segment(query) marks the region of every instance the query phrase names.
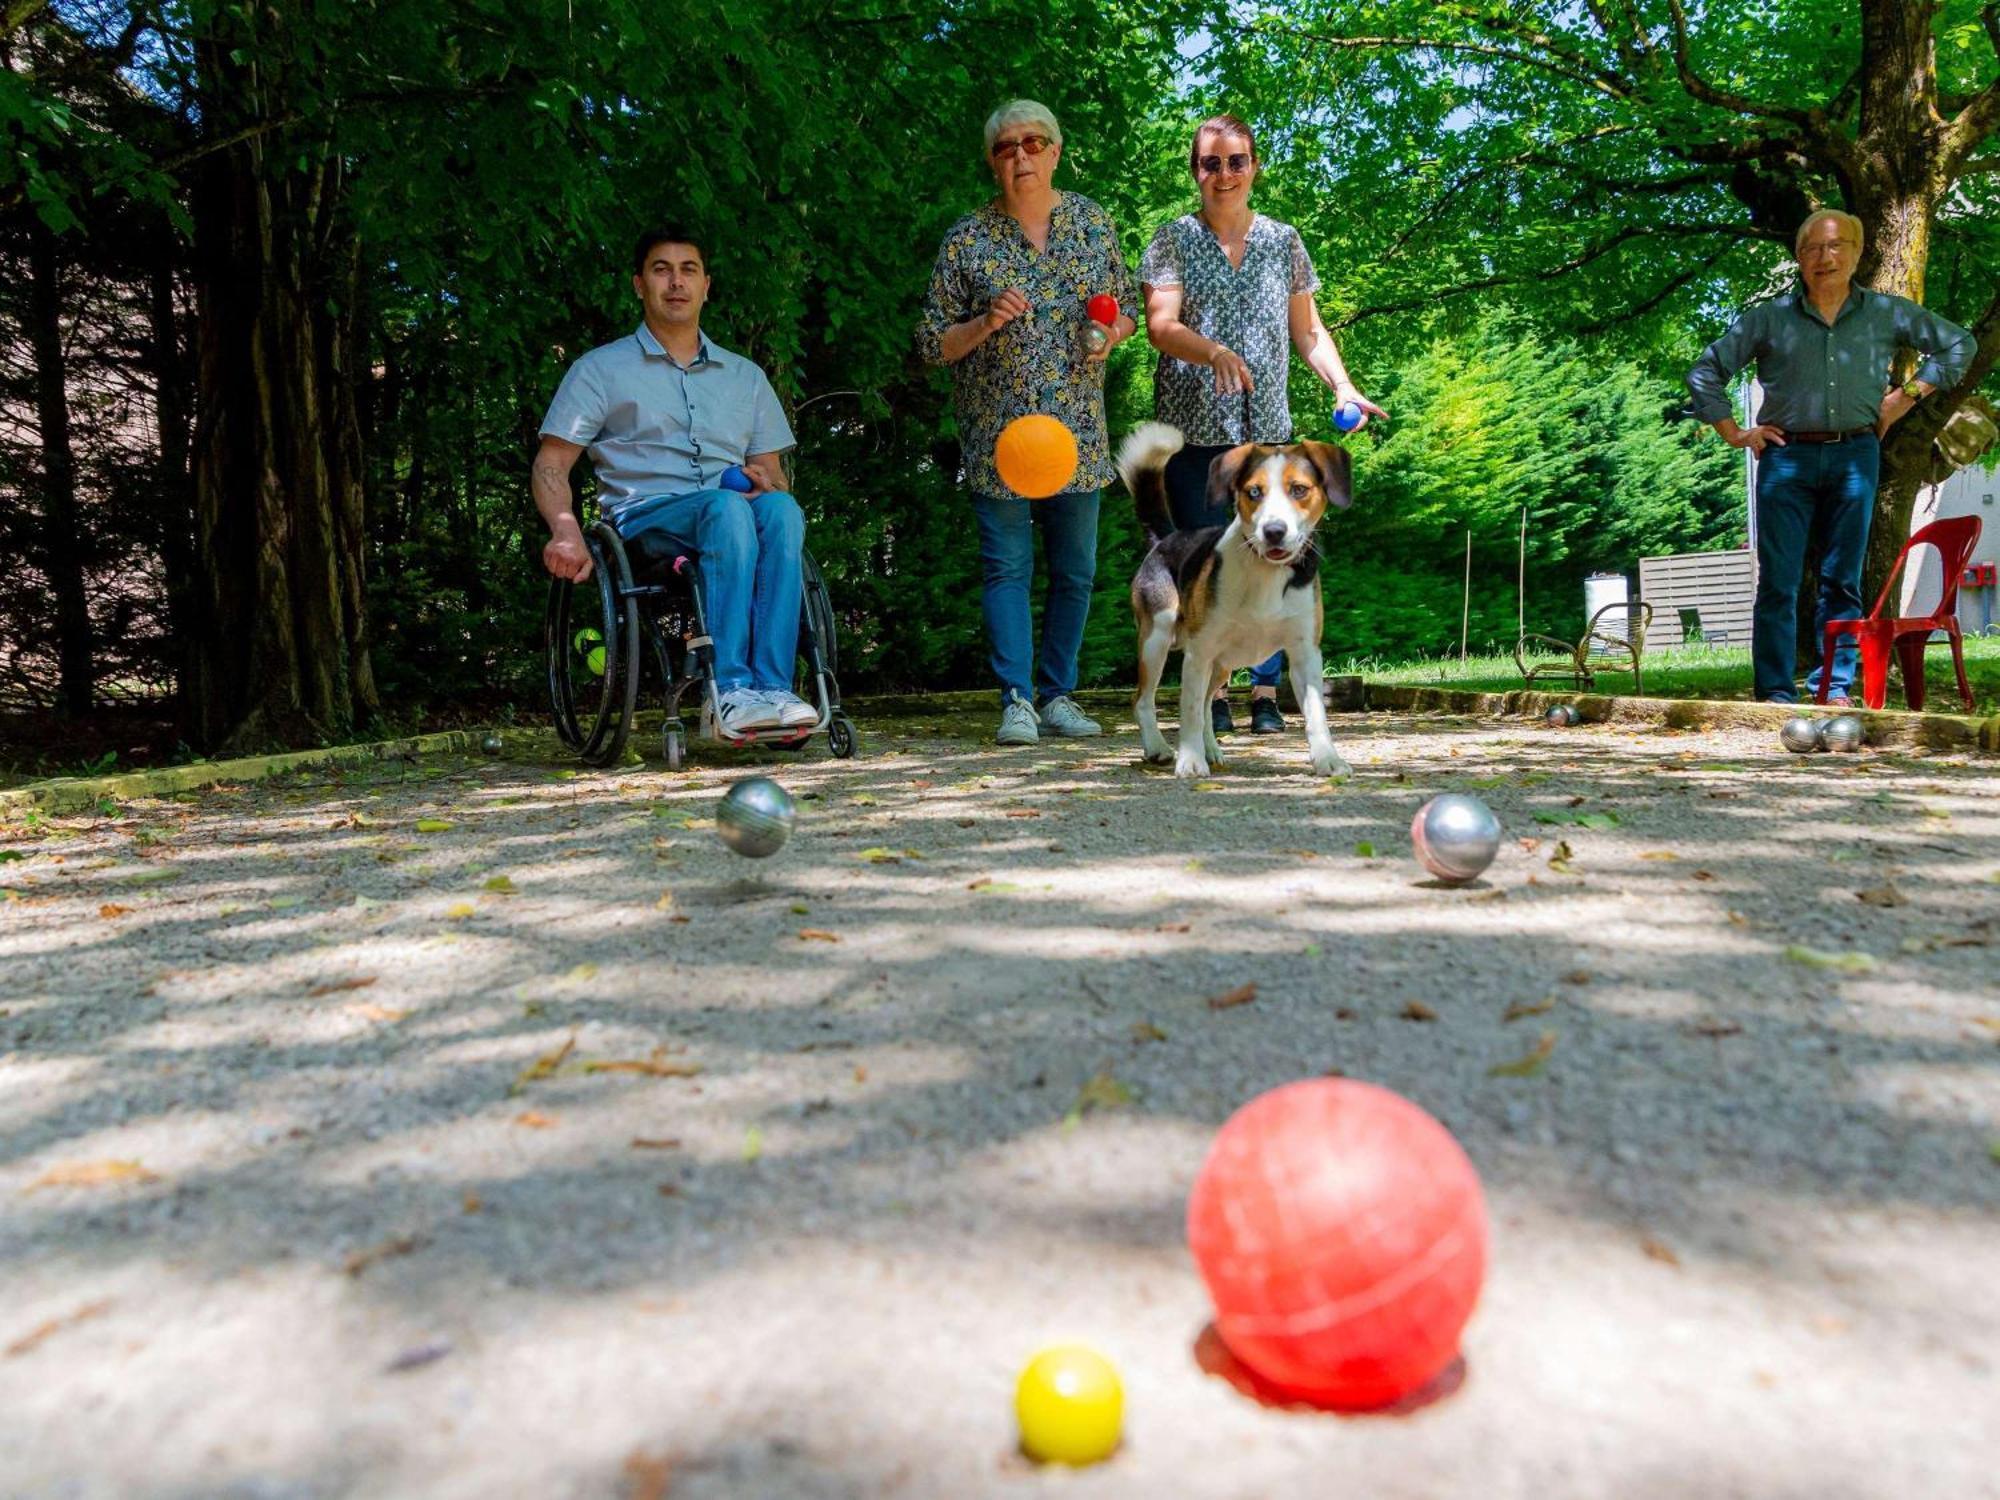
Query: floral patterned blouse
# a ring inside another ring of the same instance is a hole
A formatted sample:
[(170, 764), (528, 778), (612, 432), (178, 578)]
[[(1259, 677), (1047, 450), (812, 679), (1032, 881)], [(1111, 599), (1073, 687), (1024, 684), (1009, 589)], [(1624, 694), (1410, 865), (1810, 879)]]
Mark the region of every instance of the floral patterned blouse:
[(1140, 280), (1151, 287), (1183, 287), (1180, 321), (1191, 330), (1234, 351), (1248, 363), (1254, 382), (1247, 427), (1243, 395), (1217, 398), (1212, 367), (1160, 354), (1155, 375), (1155, 417), (1180, 429), (1190, 445), (1231, 445), (1249, 441), (1280, 443), (1291, 441), (1292, 425), (1287, 386), (1291, 350), (1288, 311), (1291, 296), (1317, 291), (1320, 283), (1298, 231), (1290, 225), (1258, 215), (1253, 217), (1241, 266), (1233, 268), (1212, 230), (1194, 213), (1161, 225), (1144, 254)]
[(942, 242), (922, 312), (917, 345), (927, 362), (942, 363), (941, 340), (949, 328), (987, 310), (995, 297), (1011, 286), (1021, 289), (1031, 309), (993, 334), (952, 366), (956, 414), (967, 482), (976, 494), (1007, 495), (992, 460), (1000, 429), (1021, 415), (1044, 413), (1060, 419), (1078, 439), (1079, 465), (1070, 490), (1100, 489), (1114, 478), (1107, 437), (1103, 387), (1105, 363), (1086, 360), (1086, 301), (1098, 293), (1110, 293), (1124, 313), (1137, 315), (1137, 288), (1119, 247), (1117, 228), (1099, 203), (1067, 191), (1053, 205), (1045, 249), (1037, 253), (1016, 220), (992, 202), (954, 223)]

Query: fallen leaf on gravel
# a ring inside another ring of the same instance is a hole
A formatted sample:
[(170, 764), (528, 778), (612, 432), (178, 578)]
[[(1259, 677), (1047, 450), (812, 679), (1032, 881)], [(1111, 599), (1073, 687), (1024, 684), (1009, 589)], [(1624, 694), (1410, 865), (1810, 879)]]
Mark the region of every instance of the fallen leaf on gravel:
[(1828, 953), (1801, 945), (1794, 944), (1786, 946), (1783, 957), (1791, 961), (1808, 967), (1833, 970), (1845, 973), (1870, 973), (1877, 967), (1873, 956), (1862, 952)]
[(1713, 871), (1705, 869), (1697, 869), (1689, 873), (1692, 879), (1699, 881), (1713, 881), (1716, 877)]
[(442, 819), (428, 818), (418, 820), (414, 825), (415, 831), (422, 833), (434, 833), (448, 831), (454, 826), (451, 821)]
[(488, 878), (483, 884), (482, 889), (488, 892), (511, 895), (516, 893), (517, 889), (509, 877), (503, 874)]
[(1643, 861), (1664, 862), (1671, 862), (1676, 861), (1681, 857), (1672, 851), (1657, 850), (1641, 852), (1638, 857)]
[(1722, 1037), (1742, 1034), (1743, 1028), (1739, 1022), (1715, 1019), (1706, 1019), (1693, 1023), (1689, 1028), (1694, 1034), (1709, 1037)]
[(1890, 884), (1884, 885), (1855, 892), (1856, 898), (1865, 904), (1882, 908), (1894, 908), (1907, 904), (1906, 898)]
[(796, 915), (808, 915), (810, 909), (808, 905), (804, 903), (792, 903), (788, 908), (791, 914)]
[(1253, 982), (1247, 982), (1227, 992), (1207, 999), (1207, 1006), (1212, 1010), (1222, 1010), (1239, 1006), (1254, 1001), (1257, 995), (1257, 985)]
[(1747, 928), (1751, 925), (1748, 917), (1741, 912), (1732, 910), (1726, 913), (1726, 918), (1732, 926)]
[(1514, 1061), (1494, 1065), (1487, 1070), (1488, 1077), (1532, 1077), (1541, 1072), (1555, 1049), (1558, 1034), (1552, 1030), (1544, 1032), (1536, 1045), (1529, 1053)]
[(1509, 1006), (1503, 1014), (1503, 1023), (1527, 1017), (1546, 1013), (1553, 1009), (1556, 1003), (1555, 998), (1551, 996), (1535, 1002), (1517, 1002)]
[(62, 1165), (51, 1169), (29, 1186), (28, 1191), (42, 1188), (99, 1186), (131, 1182), (139, 1183), (157, 1181), (158, 1175), (143, 1167), (139, 1161), (127, 1159), (114, 1159)]
[(1438, 1013), (1430, 1006), (1422, 1001), (1409, 1000), (1399, 1013), (1403, 1019), (1420, 1022), (1435, 1022), (1438, 1018)]
[(815, 941), (829, 943), (838, 943), (842, 940), (838, 935), (830, 931), (819, 929), (805, 928), (799, 930), (797, 937), (803, 941)]
[(657, 1138), (635, 1137), (629, 1142), (632, 1149), (672, 1150), (681, 1148), (680, 1138)]
[(1080, 1088), (1075, 1102), (1064, 1118), (1064, 1129), (1074, 1128), (1084, 1114), (1094, 1111), (1121, 1107), (1133, 1102), (1133, 1092), (1107, 1072), (1100, 1071), (1085, 1082)]
[(598, 967), (595, 963), (585, 962), (574, 966), (565, 977), (573, 980), (584, 981), (595, 977), (598, 972)]
[(466, 1214), (475, 1214), (481, 1212), (484, 1206), (483, 1201), (477, 1193), (469, 1191), (463, 1195), (461, 1204), (462, 1212)]
[(26, 1354), (57, 1332), (101, 1315), (113, 1305), (113, 1299), (107, 1298), (85, 1305), (66, 1315), (48, 1320), (6, 1346), (0, 1354), (9, 1359)]
[(537, 1111), (525, 1111), (515, 1117), (512, 1123), (526, 1128), (537, 1129), (549, 1129), (557, 1123), (556, 1117)]
[(573, 1032), (560, 1046), (538, 1058), (518, 1074), (509, 1092), (518, 1092), (528, 1084), (550, 1077), (575, 1048), (576, 1040)]
[(1996, 1164), (2000, 1164), (2000, 1138), (1996, 1138), (1989, 1142), (1989, 1156)]
[(311, 989), (308, 993), (309, 998), (317, 998), (337, 993), (365, 988), (373, 985), (378, 981), (374, 975), (365, 977), (354, 977), (322, 984)]
[(1279, 854), (1307, 860), (1312, 860), (1319, 857), (1318, 852), (1313, 850), (1298, 848), (1286, 848), (1275, 851)]
[(395, 1237), (350, 1253), (343, 1262), (343, 1271), (350, 1276), (356, 1276), (378, 1261), (410, 1254), (422, 1244), (421, 1236), (413, 1234)]
[(868, 1075), (868, 1071), (865, 1065), (858, 1065), (853, 1069), (852, 1080), (857, 1085), (866, 1082)]
[(1586, 985), (1591, 983), (1593, 977), (1590, 971), (1578, 968), (1567, 972), (1562, 975), (1562, 982), (1574, 985)]
[(1559, 840), (1547, 861), (1547, 868), (1558, 874), (1569, 874), (1573, 871), (1570, 862), (1573, 857), (1573, 852), (1566, 840)]
[(715, 820), (711, 818), (687, 817), (681, 820), (681, 826), (688, 830), (705, 830), (715, 826)]
[(470, 918), (475, 915), (476, 909), (472, 903), (459, 901), (446, 909), (443, 916), (448, 920), (462, 920)]
[(1029, 809), (1011, 809), (1005, 811), (1004, 816), (1010, 819), (1038, 819), (1043, 815), (1039, 810)]
[(1134, 1024), (1131, 1030), (1132, 1039), (1135, 1043), (1164, 1042), (1168, 1039), (1167, 1033), (1151, 1022), (1140, 1022)]
[(1165, 923), (1157, 924), (1153, 930), (1157, 932), (1170, 933), (1185, 933), (1190, 931), (1192, 924), (1185, 922), (1178, 923)]
[(182, 872), (176, 869), (156, 867), (137, 871), (127, 878), (125, 884), (138, 886), (161, 884), (179, 879)]
[(670, 1460), (667, 1456), (654, 1454), (644, 1450), (634, 1450), (624, 1462), (622, 1476), (625, 1482), (624, 1500), (667, 1500), (672, 1477)]
[(1516, 840), (1518, 846), (1525, 852), (1532, 853), (1539, 849), (1542, 842), (1541, 838), (1531, 837), (1521, 837)]
[(99, 906), (98, 915), (101, 919), (115, 919), (130, 913), (131, 908), (113, 903), (106, 903)]
[(1372, 842), (1361, 841), (1354, 844), (1354, 852), (1358, 857), (1367, 858), (1373, 858), (1376, 854), (1376, 848)]
[(676, 905), (676, 899), (673, 891), (668, 890), (662, 892), (653, 904), (655, 910), (672, 911)]
[(760, 1159), (763, 1147), (763, 1133), (760, 1127), (753, 1125), (747, 1129), (742, 1150), (742, 1160), (747, 1163), (754, 1163)]
[(435, 1341), (406, 1349), (397, 1354), (384, 1368), (384, 1373), (397, 1373), (421, 1368), (444, 1358), (452, 1351), (452, 1345), (447, 1341)]
[(586, 1074), (613, 1072), (628, 1072), (658, 1077), (692, 1077), (702, 1073), (702, 1064), (690, 1061), (673, 1061), (666, 1059), (663, 1049), (657, 1049), (648, 1059), (616, 1060), (587, 1060), (580, 1065)]
[(1681, 1265), (1678, 1255), (1668, 1246), (1653, 1237), (1644, 1237), (1641, 1242), (1642, 1251), (1650, 1258), (1676, 1268)]
[(912, 849), (899, 850), (880, 846), (876, 846), (859, 852), (855, 857), (871, 863), (898, 863), (905, 859), (920, 860), (923, 855)]
[(272, 897), (265, 904), (269, 910), (286, 910), (298, 907), (303, 904), (305, 897), (298, 895), (282, 895)]

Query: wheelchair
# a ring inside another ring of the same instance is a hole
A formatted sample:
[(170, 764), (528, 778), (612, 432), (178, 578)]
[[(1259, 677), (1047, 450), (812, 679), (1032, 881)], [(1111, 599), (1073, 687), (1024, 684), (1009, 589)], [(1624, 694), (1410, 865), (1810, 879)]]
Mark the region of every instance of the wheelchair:
[(693, 689), (700, 699), (698, 733), (704, 740), (731, 745), (799, 749), (823, 729), (833, 756), (849, 759), (857, 750), (856, 729), (840, 703), (835, 622), (824, 577), (810, 553), (802, 554), (803, 598), (799, 646), (801, 673), (799, 696), (818, 708), (814, 725), (755, 730), (744, 736), (726, 736), (719, 728), (712, 642), (705, 628), (701, 583), (695, 559), (655, 534), (643, 534), (628, 545), (608, 522), (599, 518), (583, 530), (594, 570), (581, 584), (552, 578), (545, 615), (545, 648), (549, 690), (558, 734), (587, 764), (602, 767), (620, 762), (629, 742), (646, 662), (650, 659), (664, 696), (663, 752), (669, 771), (685, 765), (689, 735), (681, 714), (682, 698)]

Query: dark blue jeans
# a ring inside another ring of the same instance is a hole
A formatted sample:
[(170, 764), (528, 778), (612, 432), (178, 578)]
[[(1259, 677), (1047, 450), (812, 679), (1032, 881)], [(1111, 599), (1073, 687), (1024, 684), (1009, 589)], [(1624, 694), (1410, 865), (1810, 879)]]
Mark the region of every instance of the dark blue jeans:
[[(1171, 513), (1177, 530), (1186, 530), (1227, 525), (1234, 517), (1233, 507), (1225, 504), (1211, 508), (1206, 495), (1207, 478), (1213, 458), (1229, 450), (1224, 446), (1191, 446), (1184, 447), (1169, 459), (1164, 475)], [(1250, 680), (1254, 686), (1275, 688), (1281, 678), (1285, 654), (1281, 650), (1250, 669)]]
[[(1827, 620), (1862, 616), (1861, 579), (1879, 473), (1879, 441), (1871, 432), (1840, 442), (1766, 447), (1758, 463), (1756, 488), (1758, 573), (1753, 620), (1754, 695), (1760, 701), (1775, 693), (1793, 694), (1797, 631), (1797, 595), (1808, 549), (1818, 554), (1819, 580), (1814, 640), (1822, 643)], [(1854, 685), (1858, 653), (1852, 637), (1841, 637), (1833, 657), (1829, 694), (1847, 694)], [(1820, 670), (1816, 662), (1807, 678), (1806, 692), (1816, 694)]]
[[(1094, 587), (1100, 491), (1067, 492), (1032, 502), (1017, 496), (973, 495), (983, 575), (982, 601), (992, 669), (1001, 686), (1003, 704), (1015, 692), (1039, 705), (1075, 691), (1079, 656)], [(1030, 597), (1034, 566), (1034, 531), (1039, 528), (1043, 535), (1048, 577), (1040, 654), (1035, 653)]]

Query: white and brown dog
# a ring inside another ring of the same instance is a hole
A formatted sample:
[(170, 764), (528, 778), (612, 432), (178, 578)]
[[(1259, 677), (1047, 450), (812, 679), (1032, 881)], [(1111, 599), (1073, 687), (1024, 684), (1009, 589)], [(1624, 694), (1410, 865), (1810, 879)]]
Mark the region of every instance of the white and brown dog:
[[(1185, 444), (1181, 432), (1163, 423), (1144, 423), (1134, 430), (1122, 446), (1117, 463), (1152, 545), (1134, 578), (1130, 594), (1138, 630), (1139, 671), (1135, 709), (1147, 761), (1173, 761), (1177, 777), (1200, 777), (1221, 762), (1208, 702), (1233, 669), (1259, 662), (1284, 649), (1316, 773), (1337, 778), (1352, 774), (1332, 742), (1323, 699), (1320, 642), (1322, 610), (1315, 529), (1329, 505), (1345, 509), (1350, 503), (1351, 456), (1337, 445), (1314, 441), (1282, 446), (1245, 444), (1215, 458), (1207, 481), (1210, 506), (1233, 502), (1233, 517), (1225, 527), (1174, 531), (1164, 477), (1167, 461)], [(1172, 648), (1182, 649), (1178, 753), (1170, 750), (1159, 729), (1154, 698)]]

